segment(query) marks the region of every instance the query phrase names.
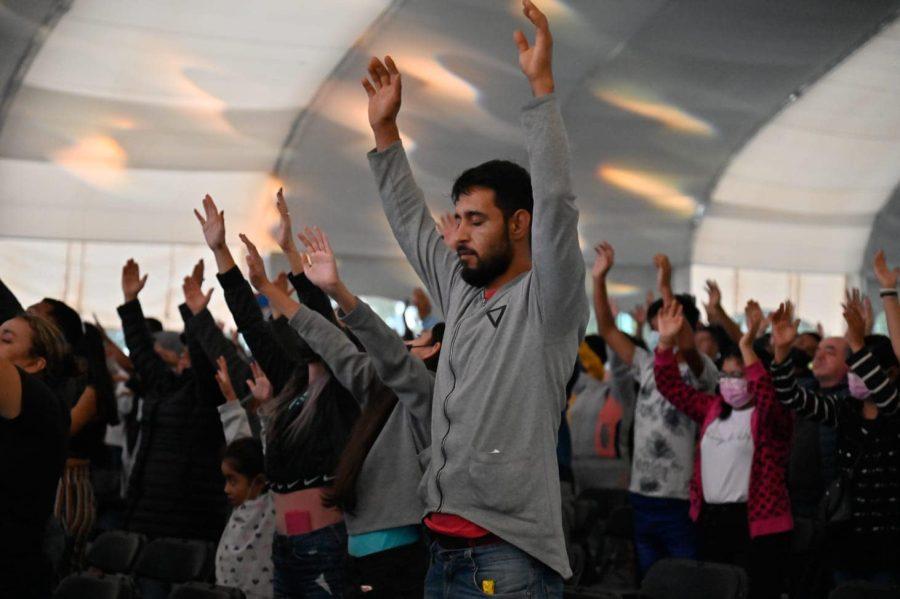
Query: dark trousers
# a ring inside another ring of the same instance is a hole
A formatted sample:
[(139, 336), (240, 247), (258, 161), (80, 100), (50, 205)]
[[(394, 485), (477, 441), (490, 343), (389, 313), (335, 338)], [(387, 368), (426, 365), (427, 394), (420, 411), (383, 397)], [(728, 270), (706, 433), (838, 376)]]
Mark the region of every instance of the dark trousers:
[(743, 568), (748, 574), (750, 581), (750, 599), (778, 599), (784, 586), (790, 546), (790, 533), (781, 533), (750, 538), (746, 503), (734, 503), (732, 504), (703, 504), (699, 521), (700, 543), (700, 556), (702, 560), (735, 565)]
[(291, 536), (276, 534), (273, 542), (272, 555), (274, 570), (274, 596), (278, 599), (341, 599), (344, 595), (347, 536), (345, 526), (343, 522), (303, 534)]
[(629, 501), (633, 508), (635, 547), (641, 579), (656, 561), (667, 557), (693, 559), (697, 558), (695, 527), (689, 516), (689, 502), (686, 500), (651, 497), (629, 492)]
[(350, 556), (348, 566), (347, 598), (352, 599), (358, 597), (369, 599), (421, 599), (424, 593), (424, 582), (428, 567), (428, 559), (427, 550), (423, 542), (419, 541), (414, 543), (357, 558)]

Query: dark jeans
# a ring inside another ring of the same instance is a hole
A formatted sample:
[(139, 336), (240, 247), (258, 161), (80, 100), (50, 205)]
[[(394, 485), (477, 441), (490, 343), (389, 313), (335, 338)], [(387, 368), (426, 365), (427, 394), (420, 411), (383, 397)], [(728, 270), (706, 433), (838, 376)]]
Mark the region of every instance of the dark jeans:
[(294, 599), (321, 598), (344, 598), (344, 588), (347, 536), (344, 524), (340, 523), (296, 536), (275, 535), (272, 550), (272, 556), (274, 568), (274, 594), (276, 598)]
[(699, 522), (701, 559), (709, 561), (740, 566), (747, 572), (750, 580), (750, 599), (779, 599), (785, 582), (790, 546), (790, 533), (781, 533), (750, 538), (746, 503), (733, 503), (731, 504), (703, 505)]
[(437, 599), (478, 598), (493, 595), (499, 598), (563, 599), (563, 581), (560, 575), (522, 551), (507, 543), (503, 542), (463, 549), (443, 549), (435, 540), (430, 546), (431, 562), (425, 583), (425, 599)]
[(629, 499), (634, 511), (634, 538), (641, 578), (657, 560), (667, 557), (697, 559), (695, 528), (689, 516), (689, 502), (686, 500), (650, 497), (629, 492)]
[(361, 597), (367, 599), (421, 599), (424, 591), (424, 582), (428, 567), (427, 549), (420, 540), (411, 544), (383, 551), (359, 558), (349, 557), (348, 573), (347, 598)]

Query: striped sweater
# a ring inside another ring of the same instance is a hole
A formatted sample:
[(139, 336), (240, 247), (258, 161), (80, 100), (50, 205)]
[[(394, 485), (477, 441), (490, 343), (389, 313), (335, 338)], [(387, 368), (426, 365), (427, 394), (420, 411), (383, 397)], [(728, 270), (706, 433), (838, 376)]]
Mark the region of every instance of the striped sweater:
[(869, 350), (864, 349), (848, 358), (851, 371), (861, 377), (871, 392), (868, 400), (873, 401), (880, 411), (875, 419), (868, 420), (863, 417), (862, 402), (850, 398), (844, 399), (835, 395), (804, 389), (798, 385), (793, 374), (794, 366), (790, 359), (772, 366), (776, 395), (781, 402), (796, 411), (801, 417), (837, 428), (837, 465), (844, 472), (852, 469), (861, 451), (864, 451), (855, 480), (853, 527), (854, 533), (890, 537), (894, 540), (900, 539), (900, 395), (896, 384), (890, 381)]

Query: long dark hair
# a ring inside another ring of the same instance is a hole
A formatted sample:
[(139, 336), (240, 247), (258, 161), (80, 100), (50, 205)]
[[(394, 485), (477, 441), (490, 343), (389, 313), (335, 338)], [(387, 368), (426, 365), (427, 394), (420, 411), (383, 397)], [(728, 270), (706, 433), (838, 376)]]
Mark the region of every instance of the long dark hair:
[(114, 384), (107, 365), (103, 337), (96, 325), (85, 323), (84, 335), (80, 355), (86, 362), (87, 384), (93, 386), (96, 394), (98, 418), (100, 423), (108, 425), (115, 425), (119, 423), (117, 404)]
[[(357, 484), (364, 462), (399, 400), (391, 390), (384, 386), (379, 386), (373, 393), (351, 431), (349, 439), (341, 455), (335, 474), (335, 482), (329, 493), (325, 495), (324, 503), (326, 507), (336, 507), (353, 515), (357, 505)], [(432, 328), (431, 346), (442, 341), (445, 327), (444, 323), (439, 323)], [(433, 371), (437, 368), (439, 353), (425, 361), (426, 367)]]

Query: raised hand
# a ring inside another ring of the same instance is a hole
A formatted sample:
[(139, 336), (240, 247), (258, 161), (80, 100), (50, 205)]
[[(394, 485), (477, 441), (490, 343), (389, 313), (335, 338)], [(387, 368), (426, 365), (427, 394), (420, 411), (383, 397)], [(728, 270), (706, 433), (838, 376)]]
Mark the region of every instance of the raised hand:
[(456, 252), (456, 245), (457, 233), (459, 224), (454, 213), (449, 212), (441, 215), (436, 223), (436, 227), (443, 238), (444, 243), (451, 251)]
[(667, 255), (660, 253), (653, 256), (653, 263), (657, 271), (657, 284), (658, 290), (663, 298), (664, 302), (668, 302), (673, 296), (671, 284), (672, 267), (669, 259)]
[(225, 357), (221, 356), (216, 359), (217, 369), (215, 374), (215, 378), (221, 392), (227, 402), (235, 402), (239, 400), (231, 382), (227, 367)]
[(328, 294), (332, 294), (341, 283), (334, 254), (327, 237), (318, 227), (312, 228), (307, 227), (299, 237), (306, 248), (307, 255), (306, 276), (318, 287)]
[(293, 238), (291, 217), (283, 193), (283, 188), (279, 188), (276, 197), (276, 207), (278, 211), (280, 219), (279, 225), (276, 234), (276, 240), (279, 246), (285, 254), (296, 251), (296, 245)]
[(270, 282), (266, 273), (264, 262), (255, 245), (251, 242), (247, 236), (242, 233), (239, 236), (240, 240), (245, 244), (248, 254), (246, 259), (248, 267), (248, 277), (254, 288), (260, 291)]
[(270, 381), (262, 370), (258, 363), (254, 359), (250, 364), (253, 379), (247, 379), (246, 383), (254, 399), (259, 403), (264, 403), (273, 397), (273, 388)]
[(751, 348), (763, 323), (764, 317), (763, 312), (759, 304), (753, 300), (749, 300), (745, 307), (745, 319), (747, 330), (742, 336), (739, 343), (741, 349)]
[[(196, 266), (193, 275), (184, 278), (182, 287), (185, 303), (194, 315), (198, 314), (208, 307), (214, 288), (210, 288), (208, 292), (204, 294), (202, 291), (200, 282), (198, 282)], [(202, 270), (198, 280), (202, 282)]]
[(591, 274), (594, 280), (604, 279), (614, 265), (615, 261), (615, 251), (612, 245), (604, 241), (594, 247), (595, 255), (595, 259)]
[(792, 303), (789, 300), (779, 305), (778, 309), (769, 315), (772, 322), (771, 340), (775, 351), (775, 356), (776, 362), (783, 362), (787, 357), (793, 344), (797, 337), (800, 321), (794, 319), (794, 311)]
[(134, 260), (130, 258), (123, 267), (121, 285), (125, 301), (128, 302), (137, 299), (138, 295), (145, 285), (147, 280), (148, 275), (140, 276), (140, 270), (139, 266)]
[(716, 281), (714, 280), (707, 280), (705, 289), (708, 295), (708, 302), (704, 304), (708, 319), (710, 318), (710, 314), (715, 314), (722, 310), (721, 302), (722, 298), (721, 291)]
[(635, 321), (638, 332), (641, 330), (646, 322), (647, 318), (647, 309), (646, 305), (640, 304), (634, 307), (629, 313)]
[(663, 349), (670, 349), (675, 345), (678, 335), (685, 326), (685, 320), (683, 316), (683, 310), (680, 302), (672, 301), (664, 305), (658, 314), (657, 325), (659, 336), (659, 346)]
[(194, 209), (194, 213), (201, 225), (204, 237), (209, 248), (214, 251), (225, 247), (225, 230), (224, 211), (219, 211), (212, 197), (207, 194), (202, 201), (202, 205), (205, 216), (201, 215), (197, 209)]
[[(863, 349), (865, 344), (866, 326), (863, 303), (856, 298), (853, 298), (849, 292), (847, 295), (848, 301), (842, 304), (843, 310), (843, 315), (847, 324), (846, 338), (850, 346), (852, 351), (857, 352)], [(858, 289), (853, 291), (858, 294)]]
[(875, 255), (874, 260), (874, 272), (881, 288), (889, 290), (895, 290), (900, 276), (900, 267), (896, 267), (892, 269), (888, 266), (885, 255), (883, 250), (879, 250)]
[(552, 51), (553, 41), (547, 18), (530, 0), (523, 0), (523, 14), (535, 26), (535, 40), (533, 46), (529, 45), (528, 39), (521, 30), (515, 30), (514, 35), (514, 40), (518, 49), (520, 66), (522, 71), (528, 79), (535, 97), (539, 97), (552, 93), (554, 89), (554, 80), (552, 70)]
[(383, 64), (376, 56), (371, 59), (368, 68), (368, 78), (362, 78), (362, 84), (368, 96), (368, 116), (370, 125), (375, 135), (377, 148), (380, 152), (396, 141), (400, 139), (396, 121), (400, 109), (402, 97), (402, 85), (401, 76), (391, 56), (386, 56)]

